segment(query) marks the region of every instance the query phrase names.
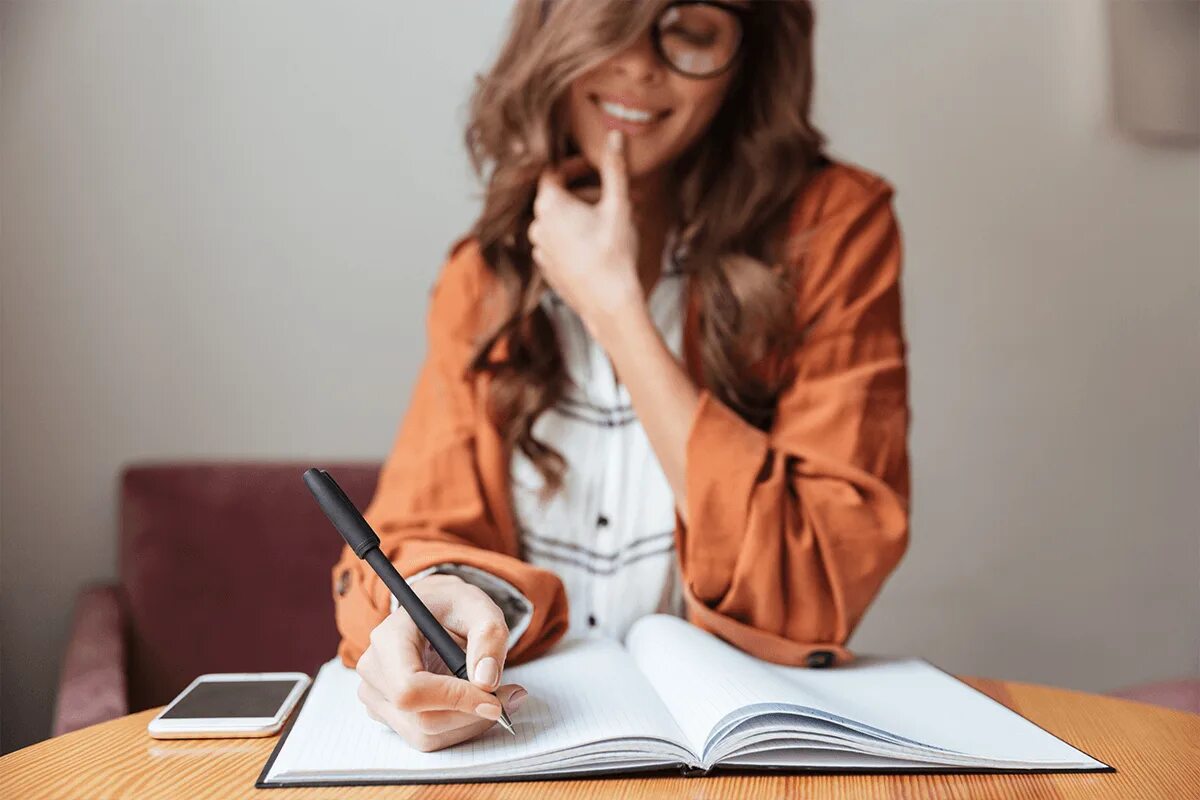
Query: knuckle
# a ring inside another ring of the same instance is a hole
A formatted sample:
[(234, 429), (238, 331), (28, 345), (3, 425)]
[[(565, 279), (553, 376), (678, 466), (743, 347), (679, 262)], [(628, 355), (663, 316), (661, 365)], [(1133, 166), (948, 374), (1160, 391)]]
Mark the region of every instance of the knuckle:
[(461, 595), (463, 599), (468, 599), (483, 606), (489, 605), (494, 606), (495, 604), (487, 594), (480, 587), (464, 582), (461, 589)]
[(446, 692), (446, 696), (449, 707), (454, 708), (463, 708), (467, 703), (469, 685), (466, 681), (455, 681), (447, 686)]
[(480, 623), (476, 628), (476, 632), (478, 636), (488, 641), (495, 640), (507, 640), (508, 632), (507, 626), (502, 617), (498, 618), (489, 618)]
[(411, 710), (417, 706), (421, 697), (421, 691), (411, 680), (401, 680), (395, 687), (391, 702), (396, 707), (401, 710)]
[(455, 586), (463, 583), (462, 579), (455, 575), (440, 573), (434, 573), (412, 584), (412, 589), (421, 597), (433, 596), (446, 591), (452, 591)]
[(370, 646), (374, 647), (380, 645), (387, 635), (386, 620), (385, 621), (374, 627), (369, 634), (369, 638)]
[(501, 633), (506, 635), (508, 630), (506, 621), (502, 610), (486, 593), (476, 587), (471, 587), (476, 590), (473, 599), (476, 610), (474, 611), (476, 626), (479, 630), (491, 633)]

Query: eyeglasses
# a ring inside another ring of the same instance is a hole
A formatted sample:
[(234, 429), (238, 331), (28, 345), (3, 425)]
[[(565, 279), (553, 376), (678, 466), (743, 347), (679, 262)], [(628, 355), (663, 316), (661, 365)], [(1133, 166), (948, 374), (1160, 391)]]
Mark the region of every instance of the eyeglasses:
[[(650, 32), (653, 44), (658, 54), (669, 68), (689, 78), (701, 79), (715, 77), (730, 68), (735, 62), (742, 49), (745, 29), (753, 13), (749, 7), (718, 0), (677, 0), (664, 8), (659, 14)], [(552, 0), (541, 0), (540, 19), (543, 24), (551, 11)]]
[(662, 10), (650, 31), (651, 38), (657, 52), (669, 68), (689, 78), (701, 79), (716, 77), (732, 67), (742, 49), (746, 26), (752, 13), (748, 7), (717, 0), (677, 0)]

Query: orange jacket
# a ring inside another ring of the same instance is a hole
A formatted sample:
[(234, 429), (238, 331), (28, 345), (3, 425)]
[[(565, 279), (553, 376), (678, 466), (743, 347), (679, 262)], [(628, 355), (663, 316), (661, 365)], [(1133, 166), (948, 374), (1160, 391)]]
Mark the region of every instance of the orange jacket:
[[(787, 664), (815, 664), (830, 657), (839, 664), (853, 657), (843, 646), (906, 548), (908, 529), (907, 377), (900, 297), (901, 242), (887, 182), (865, 171), (836, 162), (815, 175), (795, 203), (788, 237), (807, 231), (797, 303), (806, 335), (796, 354), (795, 380), (781, 397), (772, 431), (763, 432), (748, 424), (704, 387), (700, 376), (694, 296), (684, 323), (686, 366), (701, 392), (686, 444), (686, 526), (676, 513), (676, 542), (689, 621), (756, 656)], [(533, 603), (532, 621), (509, 655), (510, 663), (535, 657), (550, 647), (567, 629), (567, 598), (556, 574), (522, 562), (508, 488), (509, 465), (497, 432), (484, 411), (488, 378), (463, 378), (488, 301), (491, 276), (475, 239), (457, 241), (433, 288), (427, 320), (428, 350), (410, 404), (365, 515), (381, 537), (383, 550), (405, 576), (446, 561), (474, 566), (509, 581)], [(372, 571), (346, 548), (332, 573), (342, 660), (352, 667), (389, 609), (389, 593)]]

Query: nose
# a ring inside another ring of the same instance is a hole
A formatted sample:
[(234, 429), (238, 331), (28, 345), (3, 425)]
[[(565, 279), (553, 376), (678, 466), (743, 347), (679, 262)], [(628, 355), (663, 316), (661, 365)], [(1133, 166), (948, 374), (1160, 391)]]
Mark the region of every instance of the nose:
[(638, 40), (623, 51), (612, 58), (612, 68), (634, 82), (641, 83), (651, 83), (663, 76), (664, 68), (655, 49), (649, 32), (641, 36)]

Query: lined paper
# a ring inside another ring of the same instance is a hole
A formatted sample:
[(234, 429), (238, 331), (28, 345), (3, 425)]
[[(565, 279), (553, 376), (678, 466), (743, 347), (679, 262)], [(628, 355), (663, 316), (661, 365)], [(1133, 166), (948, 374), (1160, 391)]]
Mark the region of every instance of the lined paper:
[(756, 659), (676, 617), (653, 615), (634, 623), (623, 647), (604, 638), (570, 638), (535, 662), (505, 670), (504, 681), (524, 684), (531, 696), (513, 717), (516, 738), (496, 727), (477, 739), (434, 753), (420, 753), (387, 727), (368, 718), (357, 698), (358, 676), (335, 659), (321, 669), (306, 702), (265, 779), (267, 784), (430, 781), (456, 781), (587, 772), (619, 772), (651, 766), (728, 764), (859, 769), (930, 767), (1020, 769), (1102, 769), (1104, 765), (920, 659), (865, 657), (848, 666), (821, 670), (784, 667)]
[[(267, 778), (268, 782), (287, 776), (288, 780), (336, 779), (383, 780), (418, 774), (431, 779), (482, 774), (498, 775), (563, 761), (565, 751), (620, 739), (660, 739), (681, 744), (659, 746), (658, 760), (665, 764), (679, 763), (682, 752), (682, 733), (625, 651), (614, 641), (574, 640), (532, 663), (506, 669), (503, 681), (521, 683), (530, 695), (513, 718), (515, 738), (496, 726), (479, 738), (437, 752), (425, 754), (409, 746), (398, 734), (367, 716), (356, 694), (360, 680), (356, 673), (335, 660), (324, 665)], [(628, 748), (631, 764), (654, 761), (654, 745), (610, 744), (604, 762), (620, 757), (615, 751)], [(585, 752), (564, 760), (588, 763)]]

